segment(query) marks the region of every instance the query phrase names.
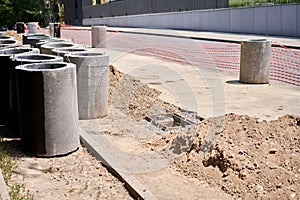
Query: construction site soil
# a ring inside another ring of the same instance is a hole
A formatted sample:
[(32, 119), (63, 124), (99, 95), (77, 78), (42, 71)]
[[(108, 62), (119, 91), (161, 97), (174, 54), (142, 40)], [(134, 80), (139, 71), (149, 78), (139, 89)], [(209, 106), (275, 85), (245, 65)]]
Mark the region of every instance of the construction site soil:
[[(205, 119), (197, 124), (181, 129), (164, 133), (159, 132), (155, 137), (143, 141), (145, 146), (151, 151), (157, 151), (165, 154), (170, 158), (172, 168), (186, 176), (196, 178), (209, 183), (211, 187), (218, 187), (235, 198), (242, 199), (300, 199), (300, 117), (291, 115), (283, 116), (276, 120), (270, 121), (253, 118), (249, 116), (230, 113), (219, 117)], [(158, 115), (164, 113), (182, 113), (181, 109), (160, 100), (158, 91), (148, 87), (132, 77), (121, 73), (115, 69), (111, 67), (111, 89), (110, 94), (112, 95), (115, 89), (114, 84), (122, 82), (118, 87), (122, 85), (130, 88), (130, 97), (126, 108), (131, 118), (138, 122), (142, 121), (145, 117), (154, 114)], [(127, 99), (118, 95), (122, 100)], [(124, 88), (118, 90), (124, 91)]]
[[(267, 121), (233, 113), (213, 118), (201, 119), (201, 112), (196, 124), (168, 131), (153, 128), (152, 131), (157, 133), (150, 138), (140, 140), (143, 147), (149, 151), (159, 152), (169, 158), (169, 167), (187, 177), (196, 178), (207, 183), (213, 188), (218, 188), (229, 194), (235, 199), (300, 199), (300, 116), (287, 115), (281, 117), (277, 120)], [(76, 152), (64, 157), (47, 159), (30, 157), (22, 154), (16, 146), (12, 145), (13, 149), (9, 150), (18, 166), (14, 171), (12, 181), (7, 185), (13, 185), (18, 182), (24, 182), (26, 190), (33, 194), (34, 199), (127, 199), (131, 198), (123, 186), (124, 185), (107, 172), (105, 168), (82, 147)], [(182, 114), (184, 111), (175, 106), (163, 101), (159, 98), (160, 92), (147, 86), (135, 78), (125, 74), (110, 66), (109, 104), (110, 108), (109, 114), (111, 118), (114, 109), (118, 109), (125, 113), (140, 126), (144, 126), (146, 116), (174, 113)], [(206, 191), (194, 191), (198, 193)]]

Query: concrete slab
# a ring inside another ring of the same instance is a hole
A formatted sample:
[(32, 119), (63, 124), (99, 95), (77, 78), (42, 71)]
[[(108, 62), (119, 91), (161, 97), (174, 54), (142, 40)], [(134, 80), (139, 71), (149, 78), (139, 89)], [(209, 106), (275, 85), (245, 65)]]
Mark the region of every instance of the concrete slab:
[(1, 168), (0, 170), (0, 199), (3, 200), (10, 200), (9, 191), (8, 193), (6, 182), (5, 184), (4, 178), (2, 174)]
[[(105, 134), (101, 124), (102, 119), (100, 120), (92, 120), (80, 121), (80, 134), (82, 142), (92, 154), (104, 164), (109, 170), (111, 172), (121, 180), (125, 182), (125, 185), (131, 194), (137, 199), (192, 199), (196, 200), (201, 199), (232, 199), (231, 196), (218, 189), (212, 189), (205, 183), (197, 179), (187, 177), (180, 174), (170, 167), (170, 163), (167, 157), (154, 151), (150, 151), (141, 145), (139, 138), (132, 135), (133, 130), (137, 127), (133, 126), (125, 131), (127, 132), (122, 135), (113, 135)], [(147, 131), (147, 129), (140, 126), (140, 131)], [(126, 120), (130, 123), (130, 118)], [(114, 121), (111, 125), (112, 127), (115, 122)], [(109, 130), (115, 129), (111, 127)]]
[[(239, 84), (237, 72), (226, 72), (204, 67), (197, 67), (192, 65), (177, 63), (151, 57), (137, 55), (132, 53), (106, 49), (90, 49), (90, 51), (100, 51), (110, 56), (110, 63), (119, 70), (132, 75), (138, 78), (149, 86), (161, 92), (160, 99), (188, 110), (196, 111), (201, 116), (206, 117), (217, 116), (233, 112), (239, 114), (246, 114), (256, 118), (270, 120), (286, 114), (300, 115), (300, 88), (272, 82), (270, 84), (258, 85)], [(151, 137), (152, 133), (145, 128), (137, 125), (122, 113), (115, 111), (116, 121), (101, 121), (96, 120), (80, 122), (81, 128), (80, 136), (83, 143), (95, 157), (99, 159), (118, 177), (123, 180), (135, 198), (152, 199), (231, 199), (231, 197), (218, 190), (214, 190), (204, 183), (180, 175), (169, 168), (169, 159), (155, 152), (148, 153), (139, 143), (139, 139)], [(186, 37), (199, 37), (199, 33), (178, 31), (177, 36), (172, 30), (165, 30), (147, 29), (148, 33), (168, 35), (171, 31), (174, 37), (182, 35)], [(119, 135), (107, 134), (105, 130), (113, 130), (111, 129), (125, 130), (126, 134)], [(230, 34), (228, 40), (232, 40), (233, 36), (235, 42), (242, 36)], [(216, 40), (223, 39), (227, 34), (216, 34)], [(292, 39), (288, 41), (296, 45), (296, 40)], [(206, 192), (195, 194), (199, 189)], [(131, 31), (135, 29), (122, 29), (121, 31)], [(203, 32), (213, 38), (214, 34)], [(244, 37), (254, 38), (253, 35), (249, 35)], [(136, 30), (138, 34), (142, 33), (141, 30)], [(120, 31), (120, 29), (110, 29), (114, 31)]]
[(88, 133), (83, 130), (85, 129), (80, 128), (80, 134), (81, 140), (83, 144), (88, 150), (91, 154), (101, 161), (108, 169), (109, 171), (119, 178), (119, 179), (124, 181), (126, 187), (133, 196), (138, 199), (147, 199), (154, 200), (156, 199), (154, 195), (149, 191), (135, 178), (131, 176), (124, 172), (119, 164), (111, 154), (114, 152), (107, 151), (105, 148), (110, 144), (107, 143), (95, 140)]
[(165, 101), (181, 107), (184, 109), (198, 112), (199, 115), (205, 117), (217, 116), (229, 113), (243, 114), (262, 119), (271, 120), (287, 114), (300, 115), (300, 88), (280, 83), (272, 80), (269, 84), (243, 84), (239, 83), (239, 76), (238, 72), (229, 72), (221, 71), (209, 68), (201, 67), (173, 62), (151, 57), (144, 56), (107, 49), (94, 49), (94, 51), (105, 51), (105, 53), (110, 55), (111, 60), (110, 63), (122, 71), (136, 77), (149, 86), (158, 90), (161, 92), (160, 98)]
[[(221, 115), (228, 113), (246, 114), (261, 119), (271, 120), (286, 114), (300, 115), (300, 88), (281, 84), (274, 82), (257, 85), (241, 84), (238, 80), (238, 72), (225, 72), (203, 67), (201, 68), (190, 65), (171, 62), (151, 57), (144, 56), (107, 49), (88, 49), (92, 51), (101, 51), (110, 56), (112, 65), (124, 72), (136, 77), (149, 86), (162, 92), (159, 98), (188, 110), (196, 111), (201, 116), (208, 117)], [(150, 199), (231, 199), (231, 197), (220, 190), (210, 188), (206, 183), (180, 175), (170, 168), (172, 158), (158, 152), (149, 152), (141, 144), (139, 140), (145, 138), (150, 138), (152, 135), (150, 131), (130, 120), (126, 114), (114, 110), (114, 120), (102, 119), (98, 121), (80, 121), (82, 143), (115, 174), (123, 180), (135, 198)], [(121, 130), (122, 135), (107, 134), (104, 130)], [(196, 193), (193, 191), (203, 191)]]

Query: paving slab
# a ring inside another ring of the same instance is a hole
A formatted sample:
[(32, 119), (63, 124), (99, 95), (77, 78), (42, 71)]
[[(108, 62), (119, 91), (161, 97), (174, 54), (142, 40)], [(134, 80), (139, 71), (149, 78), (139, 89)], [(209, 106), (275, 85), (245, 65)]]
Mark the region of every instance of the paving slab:
[(110, 56), (110, 64), (114, 65), (118, 70), (136, 77), (150, 87), (157, 89), (161, 92), (160, 98), (167, 102), (171, 103), (187, 110), (198, 112), (199, 115), (205, 117), (219, 116), (228, 113), (245, 114), (263, 120), (272, 120), (284, 115), (289, 114), (300, 115), (300, 88), (298, 87), (282, 83), (276, 81), (272, 81), (268, 84), (243, 84), (239, 82), (239, 72), (228, 72), (220, 70), (172, 62), (156, 58), (129, 53), (108, 49), (91, 49), (91, 51), (100, 51), (104, 52)]
[[(238, 72), (226, 72), (220, 70), (167, 61), (162, 59), (138, 55), (132, 53), (103, 48), (98, 49), (88, 49), (92, 51), (100, 51), (110, 56), (110, 63), (121, 71), (136, 77), (149, 86), (162, 92), (159, 98), (187, 110), (198, 112), (198, 115), (205, 117), (219, 116), (228, 113), (245, 114), (263, 120), (271, 120), (287, 114), (300, 115), (300, 88), (272, 81), (268, 84), (251, 85), (247, 84), (241, 84), (238, 80)], [(212, 189), (207, 184), (183, 176), (173, 171), (169, 166), (170, 161), (163, 156), (155, 152), (149, 153), (140, 146), (139, 139), (151, 137), (151, 132), (136, 124), (121, 113), (117, 113), (121, 118), (117, 120), (119, 128), (126, 130), (131, 134), (119, 135), (111, 135), (104, 133), (111, 128), (111, 123), (103, 123), (103, 119), (98, 120), (80, 121), (81, 129), (81, 139), (84, 145), (114, 173), (122, 180), (136, 198), (149, 199), (232, 199), (220, 190)], [(192, 191), (203, 191), (196, 194)]]
[[(190, 65), (171, 62), (156, 58), (144, 56), (108, 49), (88, 49), (92, 51), (101, 51), (110, 56), (110, 64), (114, 65), (118, 70), (136, 77), (149, 86), (162, 92), (159, 98), (187, 110), (196, 111), (200, 116), (209, 117), (223, 115), (227, 113), (245, 114), (262, 120), (271, 120), (287, 114), (300, 115), (300, 88), (272, 81), (268, 84), (241, 84), (238, 80), (238, 73), (221, 71), (208, 68), (200, 68)], [(138, 197), (145, 199), (232, 199), (230, 196), (217, 189), (210, 188), (206, 183), (183, 176), (170, 168), (170, 160), (160, 153), (144, 151), (138, 139), (151, 137), (149, 130), (136, 124), (120, 112), (115, 114), (120, 118), (116, 119), (118, 128), (125, 130), (128, 134), (116, 136), (105, 134), (105, 130), (113, 129), (104, 119), (93, 121), (80, 121), (82, 129), (81, 138), (91, 151), (97, 156), (130, 186), (130, 191)], [(201, 191), (196, 193), (193, 191)]]
[[(133, 196), (137, 199), (173, 199), (171, 200), (188, 199), (196, 200), (201, 199), (221, 199), (228, 200), (233, 198), (219, 189), (213, 189), (206, 183), (204, 183), (194, 178), (189, 178), (180, 174), (170, 167), (169, 160), (159, 153), (148, 151), (140, 145), (139, 139), (140, 138), (133, 133), (137, 125), (131, 126), (130, 130), (127, 129), (128, 134), (121, 136), (106, 135), (102, 126), (100, 120), (87, 120), (83, 121), (80, 121), (80, 134), (82, 142), (93, 155), (97, 158), (114, 174), (121, 180), (125, 182), (125, 185)], [(140, 127), (140, 131), (149, 131), (145, 128)], [(127, 122), (132, 123), (129, 118)]]
[(3, 200), (10, 200), (10, 198), (9, 194), (8, 189), (3, 176), (2, 173), (1, 168), (0, 170), (0, 199)]

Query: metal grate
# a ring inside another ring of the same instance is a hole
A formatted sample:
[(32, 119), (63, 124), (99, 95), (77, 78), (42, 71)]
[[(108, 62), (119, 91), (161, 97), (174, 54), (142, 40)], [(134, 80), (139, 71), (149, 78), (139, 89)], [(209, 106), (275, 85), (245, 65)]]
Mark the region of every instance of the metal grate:
[(175, 130), (180, 128), (184, 128), (191, 125), (197, 124), (198, 122), (203, 120), (205, 118), (200, 117), (194, 112), (189, 111), (185, 111), (181, 113), (181, 115), (174, 113), (170, 113), (155, 115), (146, 116), (144, 119), (152, 125), (158, 128), (163, 131), (167, 132)]

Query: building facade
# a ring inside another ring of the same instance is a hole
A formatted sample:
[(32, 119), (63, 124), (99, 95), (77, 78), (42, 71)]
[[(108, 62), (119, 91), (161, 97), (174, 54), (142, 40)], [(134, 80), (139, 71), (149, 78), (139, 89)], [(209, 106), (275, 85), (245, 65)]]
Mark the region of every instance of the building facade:
[(70, 24), (77, 25), (81, 25), (83, 19), (97, 18), (101, 18), (119, 16), (135, 15), (139, 14), (158, 13), (198, 10), (208, 9), (225, 8), (229, 8), (229, 0), (113, 0), (64, 0), (65, 18), (65, 23)]

